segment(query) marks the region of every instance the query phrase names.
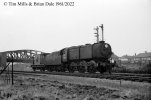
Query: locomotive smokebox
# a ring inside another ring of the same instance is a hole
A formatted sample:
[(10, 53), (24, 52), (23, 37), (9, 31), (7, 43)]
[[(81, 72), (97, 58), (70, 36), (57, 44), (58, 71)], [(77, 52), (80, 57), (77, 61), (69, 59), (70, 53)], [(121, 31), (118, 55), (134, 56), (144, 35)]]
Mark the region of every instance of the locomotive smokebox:
[(106, 41), (100, 41), (100, 43), (97, 43), (93, 44), (93, 58), (98, 59), (105, 58), (106, 59), (110, 58), (112, 53), (111, 46), (108, 44), (104, 42)]

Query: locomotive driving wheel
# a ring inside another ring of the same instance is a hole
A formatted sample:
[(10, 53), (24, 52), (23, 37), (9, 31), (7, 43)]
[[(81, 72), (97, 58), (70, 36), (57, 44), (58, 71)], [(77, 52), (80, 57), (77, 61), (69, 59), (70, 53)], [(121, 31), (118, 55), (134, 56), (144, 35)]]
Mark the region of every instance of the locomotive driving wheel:
[(50, 72), (54, 71), (50, 68), (48, 68), (48, 71)]
[(68, 71), (72, 73), (74, 72), (77, 65), (76, 63), (72, 62), (68, 67)]
[(87, 70), (87, 65), (86, 61), (81, 61), (78, 67), (78, 71), (81, 73), (85, 73)]
[(72, 73), (75, 71), (74, 68), (74, 66), (69, 66), (68, 71)]
[(64, 65), (61, 65), (60, 68), (61, 68), (61, 72), (65, 72), (66, 70)]
[(99, 62), (98, 65), (98, 70), (101, 74), (105, 72), (106, 71), (105, 64), (106, 63)]
[(94, 62), (93, 60), (89, 62), (88, 65), (88, 72), (91, 73), (95, 73), (97, 70), (97, 63), (96, 65), (95, 60)]
[(53, 71), (52, 67), (47, 65), (46, 68), (49, 72), (52, 72)]

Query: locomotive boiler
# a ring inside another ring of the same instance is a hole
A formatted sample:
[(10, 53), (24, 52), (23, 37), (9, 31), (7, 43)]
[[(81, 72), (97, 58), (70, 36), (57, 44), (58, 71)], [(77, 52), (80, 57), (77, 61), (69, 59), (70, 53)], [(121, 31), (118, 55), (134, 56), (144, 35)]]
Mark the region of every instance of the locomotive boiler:
[(63, 72), (67, 71), (72, 72), (77, 71), (81, 73), (87, 72), (92, 73), (94, 73), (98, 71), (101, 73), (108, 71), (110, 72), (111, 68), (115, 65), (114, 64), (110, 62), (110, 59), (112, 54), (112, 50), (110, 45), (104, 41), (100, 41), (99, 43), (89, 44), (77, 46), (74, 46), (66, 48), (63, 49), (55, 52), (49, 53), (40, 54), (35, 56), (33, 61), (33, 65), (30, 66), (34, 69), (32, 70), (36, 70), (38, 69), (42, 71), (48, 70), (49, 71), (59, 71)]

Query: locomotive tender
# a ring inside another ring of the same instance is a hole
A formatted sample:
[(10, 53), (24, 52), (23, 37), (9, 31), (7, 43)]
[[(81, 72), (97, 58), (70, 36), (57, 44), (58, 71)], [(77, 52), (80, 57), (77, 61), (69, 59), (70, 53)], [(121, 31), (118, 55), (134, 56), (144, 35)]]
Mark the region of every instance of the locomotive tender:
[(104, 41), (100, 41), (99, 43), (89, 44), (78, 46), (74, 46), (67, 48), (62, 49), (62, 50), (50, 53), (38, 54), (40, 55), (35, 56), (33, 61), (33, 65), (31, 65), (34, 71), (38, 69), (38, 70), (45, 71), (45, 70), (52, 71), (58, 71), (63, 72), (67, 71), (72, 72), (77, 71), (81, 73), (87, 72), (92, 73), (96, 73), (94, 72), (98, 71), (101, 73), (108, 71), (110, 72), (112, 67), (114, 67), (114, 63), (111, 63), (110, 61), (112, 53), (112, 50), (110, 45)]

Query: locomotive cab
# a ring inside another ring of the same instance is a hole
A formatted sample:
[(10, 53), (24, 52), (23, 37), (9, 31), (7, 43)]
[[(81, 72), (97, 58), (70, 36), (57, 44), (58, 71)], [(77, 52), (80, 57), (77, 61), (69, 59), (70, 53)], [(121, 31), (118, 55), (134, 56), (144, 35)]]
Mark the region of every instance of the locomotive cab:
[(64, 63), (66, 63), (68, 61), (67, 57), (68, 59), (67, 55), (68, 57), (68, 50), (69, 49), (65, 48), (61, 50), (60, 53), (61, 57), (61, 61)]

